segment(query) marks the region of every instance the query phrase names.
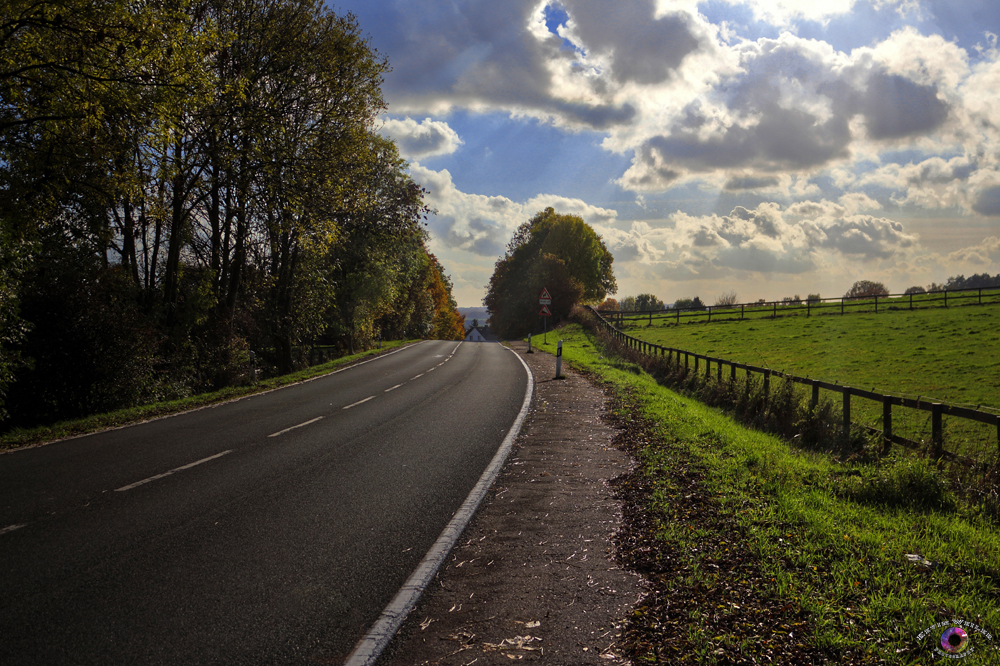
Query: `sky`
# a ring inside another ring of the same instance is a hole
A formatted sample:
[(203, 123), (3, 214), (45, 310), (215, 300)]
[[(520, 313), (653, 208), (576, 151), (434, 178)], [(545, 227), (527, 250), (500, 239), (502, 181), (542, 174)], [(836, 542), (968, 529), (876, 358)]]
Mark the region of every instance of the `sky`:
[(958, 275), (1000, 271), (1000, 3), (989, 0), (343, 0), (329, 5), (338, 13), (353, 13), (370, 43), (392, 66), (382, 85), (388, 109), (378, 122), (379, 131), (396, 141), (414, 179), (428, 189), (430, 247), (450, 275), (459, 306), (480, 306), (495, 263), (517, 226), (545, 208), (581, 216), (601, 235), (614, 257), (619, 297), (651, 292), (667, 303), (696, 295), (708, 303), (734, 290), (741, 302), (811, 294), (841, 297), (857, 279), (880, 280), (894, 293)]

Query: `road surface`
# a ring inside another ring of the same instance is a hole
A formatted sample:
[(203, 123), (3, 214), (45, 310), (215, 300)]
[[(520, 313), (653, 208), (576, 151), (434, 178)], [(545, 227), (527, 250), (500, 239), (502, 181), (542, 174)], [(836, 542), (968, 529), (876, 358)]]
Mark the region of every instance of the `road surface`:
[(112, 431), (0, 456), (0, 664), (340, 664), (420, 561), (479, 478), (512, 425), (524, 401), (528, 373), (513, 353), (497, 344), (434, 341), (413, 345), (329, 376), (238, 401)]

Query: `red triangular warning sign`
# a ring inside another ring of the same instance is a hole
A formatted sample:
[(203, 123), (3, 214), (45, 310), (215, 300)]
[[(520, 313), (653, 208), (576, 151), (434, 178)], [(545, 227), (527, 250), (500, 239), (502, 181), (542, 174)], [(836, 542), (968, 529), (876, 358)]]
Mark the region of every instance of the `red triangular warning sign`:
[(547, 289), (547, 287), (543, 287), (543, 289), (539, 297), (541, 299), (551, 299), (551, 297)]
[(539, 313), (540, 316), (551, 316), (551, 312), (548, 307), (547, 305), (542, 305), (541, 309)]

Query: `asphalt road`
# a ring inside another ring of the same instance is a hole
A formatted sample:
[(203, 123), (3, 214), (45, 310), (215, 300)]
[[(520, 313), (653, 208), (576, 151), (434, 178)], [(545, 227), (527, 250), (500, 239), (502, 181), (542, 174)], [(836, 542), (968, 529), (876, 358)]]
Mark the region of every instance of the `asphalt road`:
[(340, 664), (424, 556), (490, 461), (521, 408), (528, 376), (512, 352), (492, 343), (424, 342), (326, 377), (238, 401), (122, 429), (0, 455), (0, 664)]

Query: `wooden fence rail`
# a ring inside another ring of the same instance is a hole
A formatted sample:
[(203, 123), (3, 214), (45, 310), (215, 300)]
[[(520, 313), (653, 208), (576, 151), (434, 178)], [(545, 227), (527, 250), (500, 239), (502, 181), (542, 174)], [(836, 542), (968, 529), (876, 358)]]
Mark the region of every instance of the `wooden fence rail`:
[(998, 454), (1000, 454), (1000, 415), (957, 405), (890, 395), (825, 381), (797, 376), (774, 370), (647, 342), (626, 334), (610, 323), (599, 310), (587, 306), (607, 333), (621, 344), (645, 355), (664, 358), (670, 363), (683, 367), (697, 375), (701, 372), (699, 367), (703, 361), (705, 380), (711, 379), (711, 369), (715, 367), (718, 381), (723, 381), (723, 368), (729, 366), (729, 381), (735, 381), (737, 369), (742, 370), (750, 377), (755, 373), (760, 375), (765, 396), (769, 394), (771, 377), (779, 378), (811, 387), (811, 405), (815, 407), (819, 403), (820, 389), (837, 393), (842, 395), (843, 433), (850, 433), (852, 396), (882, 403), (882, 430), (864, 426), (868, 431), (881, 435), (886, 453), (893, 443), (912, 449), (924, 448), (924, 443), (904, 438), (893, 432), (893, 406), (931, 412), (931, 440), (930, 455), (935, 459), (944, 459), (970, 465), (984, 462), (944, 450), (943, 415), (994, 425), (997, 431)]
[(773, 319), (783, 315), (791, 315), (805, 312), (806, 317), (827, 314), (844, 314), (862, 311), (880, 311), (905, 309), (910, 310), (932, 307), (939, 302), (945, 307), (958, 304), (1000, 304), (1000, 288), (966, 288), (968, 289), (932, 291), (919, 294), (892, 294), (885, 296), (855, 298), (839, 297), (814, 300), (760, 302), (696, 308), (676, 308), (647, 311), (602, 311), (602, 315), (619, 325), (629, 321), (647, 320), (650, 326), (655, 319), (672, 320), (679, 325), (682, 319), (704, 321), (729, 321), (765, 317)]

